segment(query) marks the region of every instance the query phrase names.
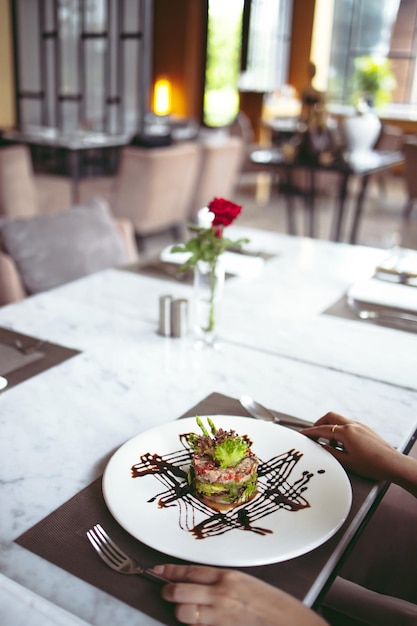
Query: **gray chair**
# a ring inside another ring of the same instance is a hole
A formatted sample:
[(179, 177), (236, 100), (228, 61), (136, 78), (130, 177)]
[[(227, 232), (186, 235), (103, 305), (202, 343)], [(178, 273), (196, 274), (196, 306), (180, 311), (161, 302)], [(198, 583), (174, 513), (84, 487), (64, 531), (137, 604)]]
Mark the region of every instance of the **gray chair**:
[(408, 196), (403, 212), (403, 216), (407, 221), (411, 216), (414, 205), (417, 199), (417, 141), (408, 140), (403, 142), (402, 149), (405, 161), (404, 169), (406, 189)]
[(0, 306), (21, 300), (27, 296), (47, 290), (97, 271), (111, 267), (135, 262), (138, 257), (132, 226), (127, 220), (114, 220), (106, 204), (100, 200), (95, 200), (88, 205), (78, 206), (48, 214), (17, 218), (3, 217), (0, 221), (1, 246), (0, 251)]

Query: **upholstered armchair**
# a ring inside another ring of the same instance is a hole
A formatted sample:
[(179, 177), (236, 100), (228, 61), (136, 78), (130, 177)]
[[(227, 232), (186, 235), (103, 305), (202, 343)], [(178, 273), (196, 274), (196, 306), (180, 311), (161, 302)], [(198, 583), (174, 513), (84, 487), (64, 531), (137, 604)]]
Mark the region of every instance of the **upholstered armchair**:
[(12, 145), (0, 148), (0, 215), (15, 217), (26, 217), (66, 208), (71, 206), (70, 183), (68, 178), (45, 174), (35, 174), (33, 169), (30, 151), (27, 145)]
[(127, 219), (132, 223), (138, 244), (141, 245), (146, 237), (164, 231), (175, 231), (183, 226), (188, 218), (193, 194), (195, 190), (200, 158), (199, 145), (195, 142), (183, 142), (159, 148), (126, 147), (121, 150), (119, 169), (113, 185), (112, 211), (115, 217)]
[(215, 197), (222, 197), (232, 200), (234, 195), (244, 157), (245, 145), (242, 138), (235, 136), (214, 135), (206, 137), (199, 142), (200, 150), (200, 162), (194, 192), (191, 201), (189, 219), (194, 220), (199, 209), (205, 206)]
[(100, 200), (94, 200), (88, 205), (74, 207), (53, 213), (22, 218), (0, 218), (0, 232), (2, 240), (2, 247), (0, 251), (0, 306), (21, 300), (27, 296), (41, 292), (103, 269), (131, 263), (138, 259), (132, 224), (127, 220), (114, 220), (106, 204)]

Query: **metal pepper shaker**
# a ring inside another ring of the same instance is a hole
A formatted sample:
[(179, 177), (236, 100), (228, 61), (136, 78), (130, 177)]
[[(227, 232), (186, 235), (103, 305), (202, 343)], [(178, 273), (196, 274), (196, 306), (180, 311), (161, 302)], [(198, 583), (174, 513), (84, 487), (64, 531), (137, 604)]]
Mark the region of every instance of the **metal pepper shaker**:
[(171, 306), (171, 335), (174, 337), (181, 337), (185, 336), (188, 332), (188, 299), (177, 299), (172, 301)]
[(159, 321), (158, 334), (165, 336), (171, 336), (171, 307), (173, 299), (171, 295), (164, 295), (159, 298)]

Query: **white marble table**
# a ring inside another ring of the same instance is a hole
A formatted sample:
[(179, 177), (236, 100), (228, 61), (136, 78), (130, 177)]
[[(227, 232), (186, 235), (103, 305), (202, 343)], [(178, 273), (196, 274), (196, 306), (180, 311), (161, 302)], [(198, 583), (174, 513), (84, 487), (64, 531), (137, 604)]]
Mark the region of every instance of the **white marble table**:
[[(384, 250), (313, 240), (250, 230), (251, 248), (264, 250), (277, 256), (266, 262), (262, 274), (252, 278), (234, 278), (227, 281), (223, 300), (220, 331), (225, 342), (243, 345), (260, 350), (411, 389), (417, 390), (417, 333), (402, 332), (361, 321), (323, 314), (325, 310), (343, 297), (349, 287), (355, 282), (371, 276), (378, 262), (387, 256), (388, 252)], [(57, 292), (72, 301), (88, 302), (108, 310), (142, 319), (154, 325), (159, 294), (171, 293), (176, 297), (192, 298), (191, 286), (132, 275), (116, 282), (112, 277), (112, 271), (96, 275), (87, 281), (77, 282)], [(247, 229), (232, 227), (228, 230), (233, 239), (249, 234)]]
[[(79, 355), (0, 394), (0, 464), (2, 481), (0, 488), (0, 572), (22, 586), (22, 601), (26, 590), (73, 614), (77, 620), (100, 626), (127, 623), (140, 626), (157, 622), (15, 544), (14, 539), (101, 475), (110, 455), (125, 441), (149, 427), (171, 421), (213, 391), (238, 397), (245, 392), (272, 407), (313, 421), (331, 409), (366, 422), (394, 444), (401, 447), (415, 428), (417, 399), (415, 335), (322, 315), (321, 311), (338, 299), (352, 282), (370, 273), (385, 251), (251, 232), (252, 244), (278, 255), (255, 280), (231, 279), (226, 286), (221, 350), (196, 351), (190, 338), (174, 339), (157, 336), (158, 298), (163, 293), (191, 297), (191, 287), (113, 269), (0, 309), (0, 325), (82, 351)], [(0, 622), (6, 624), (14, 603), (4, 585), (0, 592)], [(401, 349), (399, 372), (394, 350)]]

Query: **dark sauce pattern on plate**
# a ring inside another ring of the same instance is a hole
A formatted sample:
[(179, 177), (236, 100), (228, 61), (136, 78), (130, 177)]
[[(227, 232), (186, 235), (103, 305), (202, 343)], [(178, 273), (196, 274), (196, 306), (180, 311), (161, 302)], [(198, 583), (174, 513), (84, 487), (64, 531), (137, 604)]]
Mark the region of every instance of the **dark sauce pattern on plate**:
[[(290, 482), (290, 478), (303, 454), (295, 448), (272, 458), (266, 462), (259, 459), (258, 474), (258, 488), (255, 496), (251, 501), (226, 511), (215, 511), (194, 495), (187, 481), (187, 474), (192, 456), (187, 444), (187, 434), (179, 436), (184, 449), (164, 455), (145, 453), (140, 458), (140, 462), (131, 467), (132, 479), (152, 475), (164, 486), (164, 490), (156, 494), (147, 502), (152, 503), (157, 502), (159, 508), (179, 507), (179, 527), (193, 534), (196, 539), (203, 539), (223, 534), (234, 529), (253, 532), (260, 535), (272, 534), (273, 530), (256, 525), (259, 520), (281, 509), (296, 512), (310, 507), (310, 503), (303, 495), (308, 488), (308, 484), (315, 474), (304, 470), (298, 478)], [(325, 470), (319, 470), (317, 474), (322, 474)]]

